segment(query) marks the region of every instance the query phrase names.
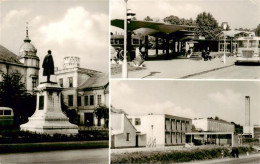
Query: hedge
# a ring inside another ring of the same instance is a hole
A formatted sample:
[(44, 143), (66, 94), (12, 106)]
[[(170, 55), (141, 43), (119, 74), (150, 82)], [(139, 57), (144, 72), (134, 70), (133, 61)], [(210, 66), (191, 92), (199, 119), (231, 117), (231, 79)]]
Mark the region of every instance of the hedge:
[(10, 132), (6, 132), (1, 134), (0, 139), (0, 144), (19, 143), (26, 143), (45, 142), (57, 142), (76, 141), (90, 141), (105, 140), (109, 140), (108, 131), (98, 131), (92, 130), (94, 131), (85, 131), (83, 132), (79, 131), (79, 134), (75, 135), (71, 135), (55, 134), (53, 136), (46, 134), (40, 134), (29, 132), (20, 131)]
[[(224, 157), (231, 156), (230, 149), (226, 148), (214, 148), (212, 149), (200, 149), (186, 150), (180, 151), (172, 150), (174, 151), (156, 152), (136, 152), (132, 153), (116, 154), (111, 154), (111, 163), (161, 163), (180, 162), (186, 162), (198, 160), (204, 160), (208, 159), (221, 158), (222, 156), (222, 149), (224, 153)], [(232, 149), (238, 149), (240, 154), (253, 151), (253, 147), (237, 147)]]

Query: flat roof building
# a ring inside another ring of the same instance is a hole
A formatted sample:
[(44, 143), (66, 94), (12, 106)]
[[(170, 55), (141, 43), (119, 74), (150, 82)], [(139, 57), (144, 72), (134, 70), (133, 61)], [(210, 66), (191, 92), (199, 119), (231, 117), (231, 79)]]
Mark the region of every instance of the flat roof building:
[(234, 124), (228, 122), (223, 120), (219, 120), (204, 118), (200, 118), (196, 119), (193, 119), (192, 122), (196, 129), (196, 130), (200, 131), (209, 132), (233, 132), (235, 131)]
[(164, 114), (148, 114), (150, 115), (134, 116), (127, 116), (129, 120), (134, 126), (137, 130), (137, 132), (139, 132), (142, 134), (146, 134), (147, 136), (146, 142), (147, 147), (161, 147), (165, 146), (182, 145), (186, 143), (186, 139), (185, 134), (186, 132), (190, 132), (192, 127), (191, 119), (187, 118), (170, 115)]

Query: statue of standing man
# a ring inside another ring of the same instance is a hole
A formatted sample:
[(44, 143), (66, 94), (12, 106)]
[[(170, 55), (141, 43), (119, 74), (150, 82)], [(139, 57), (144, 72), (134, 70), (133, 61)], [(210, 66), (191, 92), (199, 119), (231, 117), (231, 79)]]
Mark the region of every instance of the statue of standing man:
[(43, 76), (47, 76), (47, 83), (51, 82), (50, 80), (50, 76), (53, 75), (54, 75), (54, 63), (53, 58), (51, 54), (51, 50), (48, 50), (48, 53), (45, 57), (42, 65), (43, 71)]

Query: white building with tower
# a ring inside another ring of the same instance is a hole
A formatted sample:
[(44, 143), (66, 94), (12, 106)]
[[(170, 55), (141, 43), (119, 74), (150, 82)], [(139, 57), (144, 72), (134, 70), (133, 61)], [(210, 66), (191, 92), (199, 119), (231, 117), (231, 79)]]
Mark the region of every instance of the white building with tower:
[(76, 110), (79, 115), (80, 119), (80, 124), (88, 127), (97, 126), (103, 126), (106, 120), (102, 119), (99, 122), (93, 112), (99, 105), (103, 105), (108, 107), (109, 82), (108, 75), (101, 72), (80, 67), (80, 58), (73, 56), (68, 56), (64, 58), (63, 68), (56, 68), (55, 73), (57, 80), (58, 84), (63, 88), (62, 93), (63, 100), (66, 105), (72, 110), (72, 109)]
[(29, 38), (28, 30), (27, 26), (26, 32), (26, 36), (24, 40), (24, 42), (21, 46), (19, 50), (19, 55), (17, 55), (6, 48), (4, 46), (0, 45), (0, 83), (3, 79), (2, 74), (5, 73), (14, 73), (21, 74), (22, 76), (22, 81), (25, 85), (26, 90), (30, 93), (38, 86), (39, 82), (39, 63), (40, 61), (38, 56), (37, 55), (37, 50)]

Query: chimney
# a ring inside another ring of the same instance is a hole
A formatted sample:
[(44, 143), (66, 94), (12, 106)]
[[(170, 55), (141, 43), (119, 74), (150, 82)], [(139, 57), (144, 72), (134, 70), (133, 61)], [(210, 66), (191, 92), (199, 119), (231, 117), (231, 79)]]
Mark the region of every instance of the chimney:
[(243, 127), (243, 133), (247, 135), (248, 135), (252, 134), (252, 130), (250, 126), (250, 96), (245, 96), (245, 125)]

